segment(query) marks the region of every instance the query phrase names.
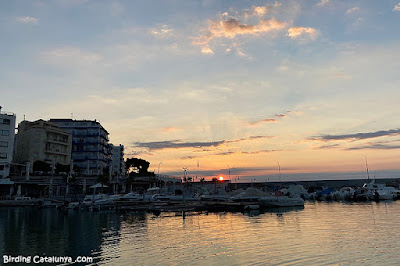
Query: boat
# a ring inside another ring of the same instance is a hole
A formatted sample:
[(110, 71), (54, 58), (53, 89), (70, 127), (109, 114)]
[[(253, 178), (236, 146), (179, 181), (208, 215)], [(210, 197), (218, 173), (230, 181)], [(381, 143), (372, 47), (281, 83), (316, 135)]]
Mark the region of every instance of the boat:
[(400, 194), (400, 190), (398, 190), (392, 187), (387, 187), (386, 185), (382, 184), (375, 183), (375, 179), (369, 183), (365, 183), (361, 188), (356, 191), (355, 195), (355, 199), (358, 200), (392, 200), (397, 198)]
[(86, 195), (82, 202), (82, 206), (88, 207), (93, 205), (95, 202), (99, 202), (101, 200), (106, 200), (108, 198), (106, 194), (97, 194), (93, 195)]
[(260, 205), (263, 207), (287, 207), (300, 206), (304, 206), (304, 201), (302, 198), (298, 197), (291, 198), (287, 196), (269, 196), (267, 197), (261, 197), (260, 200)]
[(334, 200), (351, 200), (355, 197), (354, 196), (356, 190), (354, 188), (350, 187), (343, 187), (338, 190), (339, 191), (334, 192), (333, 196)]
[(121, 197), (121, 200), (124, 201), (143, 201), (144, 197), (144, 194), (140, 194), (136, 192), (131, 192)]

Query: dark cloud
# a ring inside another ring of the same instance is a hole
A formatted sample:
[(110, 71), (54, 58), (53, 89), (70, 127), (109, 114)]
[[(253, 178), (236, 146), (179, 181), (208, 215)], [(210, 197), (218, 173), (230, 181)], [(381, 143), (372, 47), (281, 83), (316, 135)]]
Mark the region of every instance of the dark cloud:
[(136, 146), (134, 147), (146, 148), (150, 150), (157, 150), (175, 148), (195, 148), (212, 147), (218, 146), (224, 143), (225, 142), (224, 140), (220, 141), (212, 142), (183, 142), (180, 140), (171, 140), (173, 141), (169, 141), (147, 142), (136, 142), (132, 144)]
[[(212, 142), (183, 142), (180, 140), (163, 141), (149, 142), (135, 142), (133, 143), (134, 147), (145, 148), (151, 150), (156, 150), (176, 148), (205, 148), (201, 151), (211, 151), (206, 147), (216, 147), (221, 145), (225, 143), (229, 143), (238, 142), (249, 140), (259, 139), (264, 138), (270, 138), (273, 136), (249, 136), (251, 137), (233, 140), (228, 141), (224, 140)], [(140, 153), (142, 152), (137, 152)]]
[(330, 145), (325, 145), (315, 148), (316, 149), (329, 149), (336, 148), (340, 146), (339, 144), (334, 144)]
[(230, 151), (226, 151), (228, 152), (223, 152), (215, 154), (216, 155), (221, 155), (222, 156), (234, 154), (236, 152)]
[(367, 145), (355, 147), (348, 148), (347, 150), (355, 150), (370, 149), (387, 150), (396, 149), (400, 149), (400, 145), (393, 145), (375, 144), (370, 144), (368, 145)]
[(344, 134), (346, 135), (325, 135), (317, 136), (310, 139), (313, 140), (321, 140), (325, 141), (336, 140), (344, 140), (351, 139), (360, 140), (364, 139), (375, 138), (385, 136), (389, 136), (396, 135), (400, 134), (400, 129), (391, 129), (391, 130), (371, 132), (366, 133)]

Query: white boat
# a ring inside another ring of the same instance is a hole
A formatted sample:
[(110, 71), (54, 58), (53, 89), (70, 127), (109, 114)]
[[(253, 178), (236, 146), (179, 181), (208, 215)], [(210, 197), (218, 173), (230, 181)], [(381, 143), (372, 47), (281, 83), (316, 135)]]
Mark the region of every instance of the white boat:
[(338, 190), (339, 191), (334, 192), (333, 197), (336, 200), (349, 200), (353, 199), (355, 193), (355, 189), (351, 187), (343, 187)]
[(262, 207), (287, 207), (300, 206), (304, 206), (304, 201), (302, 198), (298, 197), (292, 198), (285, 196), (270, 196), (268, 197), (261, 197), (260, 199), (260, 203)]
[(136, 192), (131, 192), (121, 197), (121, 200), (126, 201), (142, 201), (144, 198), (144, 194), (140, 194)]
[(392, 200), (396, 198), (400, 193), (400, 191), (392, 187), (387, 187), (383, 184), (379, 184), (375, 183), (375, 180), (373, 180), (369, 183), (365, 183), (361, 189), (359, 190), (363, 193), (359, 193), (359, 195), (365, 194), (364, 195), (370, 200)]
[(164, 194), (156, 194), (152, 197), (151, 201), (199, 201), (201, 197), (189, 195), (182, 195), (184, 194), (179, 195), (175, 195), (171, 193), (168, 193)]
[(148, 189), (147, 189), (146, 193), (144, 195), (143, 200), (146, 201), (151, 201), (152, 197), (155, 195), (160, 194), (160, 190), (162, 190), (158, 187), (152, 187)]
[(82, 202), (82, 205), (88, 207), (88, 206), (92, 206), (94, 203), (95, 202), (99, 202), (101, 200), (106, 200), (108, 198), (106, 194), (97, 194), (93, 195), (86, 195)]

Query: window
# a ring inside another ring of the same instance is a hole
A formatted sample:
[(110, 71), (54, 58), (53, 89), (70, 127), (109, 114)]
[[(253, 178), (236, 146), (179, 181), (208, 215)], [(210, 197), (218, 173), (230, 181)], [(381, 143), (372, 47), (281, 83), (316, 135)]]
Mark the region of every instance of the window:
[(0, 171), (3, 171), (4, 169), (4, 165), (0, 165)]
[(0, 147), (8, 147), (8, 142), (2, 141), (0, 141)]
[(9, 130), (1, 130), (1, 132), (0, 132), (2, 136), (9, 136)]
[(0, 153), (0, 159), (7, 159), (7, 153)]
[(10, 119), (2, 119), (2, 124), (9, 125), (10, 125)]

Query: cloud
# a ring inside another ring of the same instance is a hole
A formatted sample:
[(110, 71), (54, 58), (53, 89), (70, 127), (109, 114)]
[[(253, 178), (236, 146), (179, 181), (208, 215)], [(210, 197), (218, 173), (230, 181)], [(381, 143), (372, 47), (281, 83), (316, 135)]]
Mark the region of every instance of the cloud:
[(283, 114), (275, 114), (275, 116), (279, 118), (283, 118), (287, 116)]
[[(210, 142), (184, 142), (181, 140), (160, 141), (152, 142), (135, 142), (133, 143), (134, 147), (145, 148), (151, 150), (156, 150), (176, 148), (195, 148), (216, 147), (222, 145), (226, 143), (231, 143), (245, 141), (258, 139), (265, 138), (271, 138), (271, 136), (249, 136), (251, 137), (232, 140), (225, 140)], [(211, 151), (209, 150), (202, 150), (205, 151)]]
[(296, 39), (302, 37), (308, 37), (313, 40), (317, 37), (318, 33), (316, 29), (309, 27), (290, 27), (288, 31), (288, 36), (293, 39)]
[(321, 1), (316, 4), (316, 5), (321, 7), (327, 5), (329, 2), (329, 0), (321, 0)]
[(369, 145), (354, 147), (349, 148), (346, 150), (355, 150), (370, 149), (381, 150), (385, 150), (400, 149), (400, 145), (393, 145), (375, 144), (369, 144)]
[(348, 15), (352, 13), (353, 12), (358, 11), (361, 9), (358, 7), (354, 7), (349, 9), (345, 12), (345, 15)]
[(193, 148), (212, 147), (216, 147), (226, 142), (224, 140), (220, 141), (212, 142), (183, 142), (180, 140), (173, 140), (171, 141), (147, 142), (136, 142), (132, 144), (136, 146), (134, 147), (146, 148), (150, 150), (157, 150), (175, 148)]
[(164, 24), (156, 28), (151, 29), (151, 34), (157, 37), (161, 37), (163, 38), (169, 36), (171, 36), (174, 30), (174, 29), (169, 26)]
[(39, 23), (39, 19), (35, 18), (36, 17), (32, 17), (26, 16), (28, 17), (17, 17), (16, 20), (17, 22), (25, 24), (33, 24), (35, 25)]
[(201, 48), (203, 49), (200, 51), (204, 54), (214, 54), (213, 50), (207, 45), (207, 46)]
[(398, 4), (394, 6), (393, 11), (400, 11), (400, 1)]
[(273, 118), (266, 118), (268, 119), (258, 120), (260, 121), (250, 122), (249, 124), (250, 126), (254, 126), (264, 123), (276, 123), (279, 121)]
[(236, 153), (232, 151), (229, 151), (225, 152), (221, 152), (214, 155), (224, 156), (233, 154)]
[(272, 9), (276, 7), (282, 6), (281, 5), (281, 3), (276, 2), (272, 5), (260, 6), (251, 6), (253, 7), (249, 10), (245, 11), (244, 15), (246, 16), (244, 17), (252, 16), (256, 16), (261, 17), (265, 16), (267, 12), (268, 12)]
[(235, 18), (230, 18), (226, 20), (216, 21), (210, 21), (208, 29), (206, 33), (194, 38), (192, 43), (195, 45), (199, 45), (203, 46), (208, 44), (212, 39), (217, 38), (226, 38), (230, 39), (234, 38), (239, 35), (249, 35), (256, 36), (270, 32), (276, 30), (280, 30), (284, 28), (286, 24), (282, 22), (275, 19), (265, 20), (260, 20), (259, 23), (254, 25), (242, 24)]
[(400, 134), (400, 129), (391, 129), (391, 130), (362, 133), (349, 134), (341, 135), (324, 135), (311, 139), (314, 140), (321, 140), (325, 141), (336, 140), (342, 140), (353, 139), (358, 140), (374, 138), (385, 136), (391, 136)]
[(329, 149), (336, 148), (340, 146), (339, 144), (333, 144), (329, 145), (325, 145), (315, 148), (316, 149)]

